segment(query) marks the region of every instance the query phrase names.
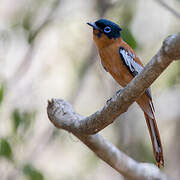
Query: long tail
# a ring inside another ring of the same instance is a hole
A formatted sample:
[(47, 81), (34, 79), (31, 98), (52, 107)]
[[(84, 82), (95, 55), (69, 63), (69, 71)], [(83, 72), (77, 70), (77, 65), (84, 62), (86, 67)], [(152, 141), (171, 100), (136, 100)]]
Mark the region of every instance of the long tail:
[(152, 101), (147, 94), (143, 94), (137, 101), (137, 102), (141, 108), (143, 110), (146, 121), (149, 131), (152, 143), (154, 155), (156, 162), (158, 167), (163, 166), (164, 166), (163, 150), (162, 146), (159, 131), (156, 122), (154, 114), (154, 107)]
[(158, 167), (164, 166), (163, 150), (162, 147), (159, 131), (157, 126), (155, 118), (153, 118), (149, 117), (144, 111), (145, 119), (146, 117), (146, 122), (148, 127), (151, 138), (153, 149), (154, 154), (156, 162)]

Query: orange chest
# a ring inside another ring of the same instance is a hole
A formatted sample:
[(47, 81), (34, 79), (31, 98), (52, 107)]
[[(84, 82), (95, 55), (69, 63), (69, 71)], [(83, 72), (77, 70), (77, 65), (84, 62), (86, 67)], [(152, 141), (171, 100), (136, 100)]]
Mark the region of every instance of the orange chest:
[(103, 65), (116, 81), (122, 86), (126, 86), (133, 78), (133, 76), (132, 76), (123, 62), (119, 54), (119, 46), (112, 46), (114, 45), (106, 47), (105, 48), (99, 49), (99, 52), (101, 59)]

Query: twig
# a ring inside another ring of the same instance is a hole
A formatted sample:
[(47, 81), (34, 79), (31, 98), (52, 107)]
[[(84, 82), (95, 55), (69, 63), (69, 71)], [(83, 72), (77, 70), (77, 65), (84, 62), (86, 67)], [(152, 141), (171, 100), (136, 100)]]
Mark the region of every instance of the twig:
[(180, 19), (180, 12), (178, 12), (167, 4), (162, 0), (155, 0), (170, 12), (177, 18)]
[(52, 101), (48, 101), (48, 105), (47, 110), (48, 116), (51, 122), (58, 128), (64, 129), (72, 133), (76, 136), (94, 152), (98, 156), (119, 172), (125, 176), (131, 179), (139, 179), (137, 180), (146, 179), (158, 179), (163, 180), (170, 179), (165, 175), (160, 172), (155, 166), (139, 163), (135, 161), (126, 155), (122, 153), (115, 147), (104, 139), (98, 134), (94, 135), (87, 135), (96, 133), (104, 128), (115, 120), (115, 118), (125, 111), (155, 80), (167, 67), (174, 60), (180, 59), (180, 34), (169, 36), (163, 43), (162, 47), (158, 52), (147, 65), (142, 72), (138, 75), (121, 91), (119, 95), (115, 96), (102, 110), (100, 110), (88, 117), (84, 117), (76, 113), (70, 104), (64, 101), (65, 100), (53, 99)]

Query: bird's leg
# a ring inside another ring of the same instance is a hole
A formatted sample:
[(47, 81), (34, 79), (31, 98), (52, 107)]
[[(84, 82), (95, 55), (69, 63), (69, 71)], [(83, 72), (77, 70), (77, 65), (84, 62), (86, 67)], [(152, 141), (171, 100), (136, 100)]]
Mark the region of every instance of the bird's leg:
[[(123, 88), (121, 88), (116, 92), (116, 96), (119, 96), (120, 95)], [(106, 103), (108, 106), (109, 104), (112, 99), (113, 98), (111, 98), (107, 100)]]

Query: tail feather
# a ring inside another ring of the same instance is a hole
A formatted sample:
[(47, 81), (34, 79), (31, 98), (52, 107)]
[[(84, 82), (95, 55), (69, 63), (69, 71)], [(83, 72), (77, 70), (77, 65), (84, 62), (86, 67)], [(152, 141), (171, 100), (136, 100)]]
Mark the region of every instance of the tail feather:
[(137, 102), (141, 108), (143, 110), (146, 121), (149, 131), (152, 143), (153, 149), (154, 154), (156, 162), (158, 167), (163, 166), (164, 166), (163, 151), (160, 136), (158, 128), (156, 122), (154, 114), (154, 107), (152, 101), (152, 99), (147, 96), (148, 95), (144, 93), (138, 100), (137, 98)]
[(154, 154), (156, 161), (158, 167), (164, 166), (163, 150), (162, 147), (159, 131), (156, 123), (155, 118), (153, 118), (149, 117), (144, 111), (145, 119), (146, 117), (146, 122), (148, 127), (151, 138), (153, 149)]

